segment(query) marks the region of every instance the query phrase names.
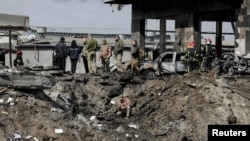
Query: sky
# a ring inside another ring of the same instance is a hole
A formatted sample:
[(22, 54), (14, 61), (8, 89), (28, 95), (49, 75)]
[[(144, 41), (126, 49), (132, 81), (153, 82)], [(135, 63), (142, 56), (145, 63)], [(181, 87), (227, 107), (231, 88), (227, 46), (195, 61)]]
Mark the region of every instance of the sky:
[(126, 5), (119, 11), (114, 8), (108, 4), (104, 4), (101, 0), (0, 0), (0, 13), (6, 13), (11, 14), (24, 15), (29, 16), (30, 26), (61, 27), (81, 27), (104, 28), (120, 28), (131, 29), (131, 5)]
[[(119, 11), (113, 7), (108, 4), (104, 4), (101, 0), (0, 0), (0, 13), (16, 14), (29, 16), (30, 22), (30, 26), (55, 27), (79, 27), (102, 28), (113, 28), (126, 29), (131, 30), (131, 16), (132, 14), (131, 5), (126, 5)], [(159, 30), (159, 19), (154, 20), (146, 20), (146, 29)], [(203, 31), (215, 31), (215, 23), (208, 23), (210, 22), (202, 24)], [(167, 30), (174, 30), (174, 21), (167, 20)], [(223, 31), (232, 31), (230, 24), (224, 27)], [(214, 36), (210, 38), (215, 38), (215, 34)], [(210, 36), (209, 34), (204, 36)]]

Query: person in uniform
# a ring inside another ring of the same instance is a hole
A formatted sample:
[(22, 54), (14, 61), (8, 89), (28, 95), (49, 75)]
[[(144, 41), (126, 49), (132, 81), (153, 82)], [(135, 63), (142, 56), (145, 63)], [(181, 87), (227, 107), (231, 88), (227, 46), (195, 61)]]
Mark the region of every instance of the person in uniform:
[(131, 69), (134, 73), (139, 74), (139, 66), (138, 62), (139, 64), (140, 51), (139, 46), (137, 44), (137, 40), (132, 40), (131, 55)]
[(99, 56), (99, 62), (100, 60), (103, 68), (104, 73), (105, 72), (110, 72), (109, 63), (110, 65), (110, 58), (112, 55), (112, 50), (110, 45), (108, 45), (106, 39), (103, 39), (102, 41), (102, 45), (100, 49)]
[(212, 42), (210, 38), (206, 38), (205, 40), (205, 44), (206, 43), (204, 47), (201, 48), (202, 62), (202, 66), (201, 64), (202, 70), (202, 71), (206, 71), (206, 72), (211, 70), (212, 69), (211, 65), (213, 60), (215, 56), (215, 51), (212, 47), (211, 44)]
[(57, 44), (56, 43), (55, 51), (57, 58), (57, 62), (58, 60), (57, 64), (59, 67), (63, 72), (64, 74), (65, 72), (66, 66), (67, 50), (65, 42), (65, 38), (63, 37), (62, 36)]
[(0, 65), (5, 66), (5, 54), (9, 53), (8, 52), (8, 49), (4, 49), (0, 50)]
[(14, 61), (14, 66), (17, 68), (24, 65), (22, 56), (23, 54), (23, 52), (21, 50), (17, 49), (16, 52), (16, 57)]
[(188, 73), (189, 73), (194, 70), (197, 69), (198, 59), (199, 54), (196, 48), (196, 45), (194, 41), (190, 42), (190, 43), (186, 51), (185, 58), (186, 63), (187, 61), (188, 67)]
[(88, 38), (86, 45), (87, 58), (88, 62), (89, 73), (96, 73), (96, 53), (98, 46), (98, 42), (93, 38), (91, 34), (90, 35), (89, 33)]
[(123, 49), (124, 43), (123, 45), (123, 40), (120, 39), (119, 35), (116, 35), (115, 38), (114, 53), (114, 58), (116, 61), (117, 70), (121, 72), (124, 70), (122, 66)]

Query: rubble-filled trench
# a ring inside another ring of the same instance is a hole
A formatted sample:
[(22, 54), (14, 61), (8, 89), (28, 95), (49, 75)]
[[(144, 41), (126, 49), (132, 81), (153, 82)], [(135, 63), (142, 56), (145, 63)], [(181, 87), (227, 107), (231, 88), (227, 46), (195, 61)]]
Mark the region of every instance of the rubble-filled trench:
[[(209, 124), (249, 124), (250, 120), (250, 105), (248, 92), (250, 84), (249, 79), (225, 79), (223, 78), (215, 79), (213, 73), (205, 73), (195, 72), (185, 75), (174, 75), (148, 80), (138, 76), (134, 76), (130, 71), (120, 73), (115, 73), (98, 75), (84, 74), (66, 74), (63, 76), (56, 76), (56, 83), (51, 89), (41, 90), (29, 90), (8, 88), (0, 93), (0, 141), (12, 140), (29, 141), (122, 141), (126, 140), (139, 141), (207, 141), (207, 129)], [(132, 102), (133, 109), (132, 115), (127, 119), (122, 115), (118, 115), (114, 112), (115, 106), (110, 103), (111, 99), (118, 96), (126, 96), (130, 98)]]

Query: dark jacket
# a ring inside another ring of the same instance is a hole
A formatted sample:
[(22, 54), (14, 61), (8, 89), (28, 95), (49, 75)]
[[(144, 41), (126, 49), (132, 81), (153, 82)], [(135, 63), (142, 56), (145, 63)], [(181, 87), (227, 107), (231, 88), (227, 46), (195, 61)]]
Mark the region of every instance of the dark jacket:
[(205, 46), (201, 48), (202, 53), (203, 57), (213, 57), (215, 53), (215, 52), (212, 46), (210, 45), (205, 45)]
[(15, 68), (16, 67), (23, 66), (24, 65), (23, 61), (22, 56), (19, 55), (15, 58), (14, 63)]
[(74, 59), (78, 60), (79, 56), (80, 52), (81, 54), (81, 49), (76, 45), (72, 45), (69, 50), (68, 55), (70, 59)]
[(0, 64), (5, 65), (5, 52), (1, 50), (0, 51)]
[(195, 49), (197, 48), (188, 48), (185, 56), (185, 60), (188, 61), (198, 61), (198, 57), (199, 55), (197, 50)]
[(66, 58), (67, 56), (67, 50), (66, 45), (63, 41), (59, 41), (59, 44), (58, 42), (55, 48), (56, 55), (61, 58)]

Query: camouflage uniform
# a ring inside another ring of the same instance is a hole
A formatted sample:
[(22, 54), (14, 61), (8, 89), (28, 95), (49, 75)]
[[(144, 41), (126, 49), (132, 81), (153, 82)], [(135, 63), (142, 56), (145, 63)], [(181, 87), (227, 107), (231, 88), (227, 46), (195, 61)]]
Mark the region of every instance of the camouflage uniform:
[(108, 45), (105, 38), (104, 40), (103, 38), (103, 43), (100, 50), (99, 57), (99, 61), (100, 59), (104, 70), (104, 72), (110, 72), (109, 64), (110, 62), (110, 58), (112, 54), (111, 46)]
[(138, 46), (136, 41), (134, 41), (132, 42), (133, 46), (131, 48), (131, 58), (132, 56), (131, 61), (131, 70), (137, 74), (139, 74), (139, 69), (138, 62), (139, 64), (140, 51), (139, 46)]
[(123, 41), (118, 37), (120, 36), (116, 36), (116, 40), (114, 48), (114, 56), (116, 60), (116, 63), (118, 71), (123, 71), (122, 63), (123, 49), (123, 45), (124, 47)]
[(94, 39), (89, 35), (89, 40), (87, 42), (86, 46), (87, 56), (88, 64), (89, 72), (92, 73), (96, 73), (96, 53), (98, 45), (97, 41)]

